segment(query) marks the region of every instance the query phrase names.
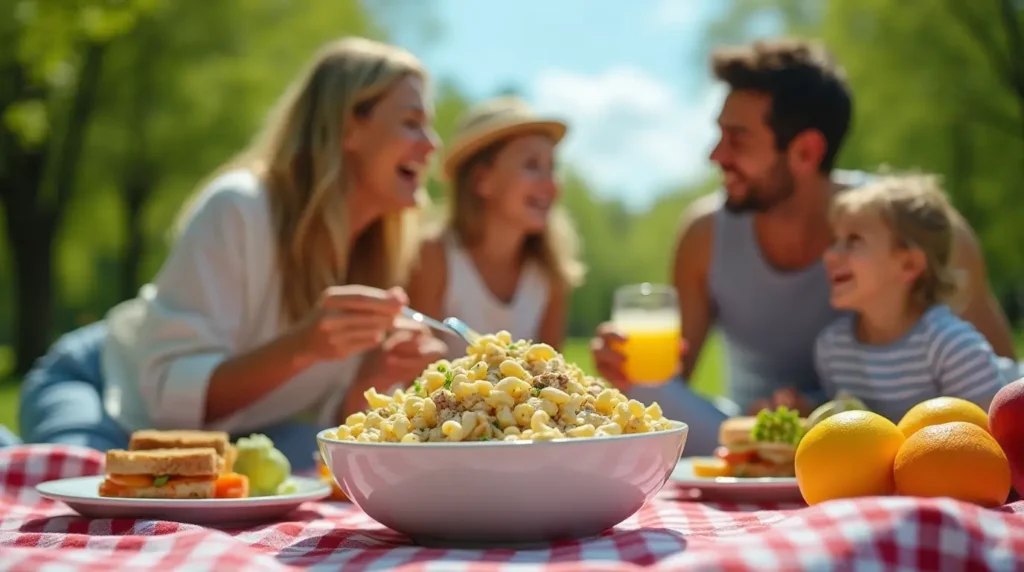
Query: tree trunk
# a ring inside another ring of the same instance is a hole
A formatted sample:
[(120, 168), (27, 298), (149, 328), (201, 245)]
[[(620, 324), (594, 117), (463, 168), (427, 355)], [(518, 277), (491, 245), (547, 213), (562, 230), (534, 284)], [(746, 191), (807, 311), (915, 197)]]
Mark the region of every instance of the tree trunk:
[(53, 317), (51, 300), (52, 276), (52, 250), (55, 222), (47, 213), (36, 208), (36, 198), (44, 177), (45, 155), (43, 151), (26, 151), (18, 146), (6, 146), (7, 159), (15, 159), (18, 169), (8, 172), (2, 180), (8, 242), (14, 271), (14, 334), (15, 374), (24, 374), (36, 358), (44, 353), (50, 341), (50, 326)]
[(14, 344), (15, 358), (15, 375), (21, 375), (28, 371), (34, 361), (45, 353), (51, 341), (51, 330), (54, 315), (53, 298), (53, 276), (54, 242), (56, 227), (52, 218), (37, 212), (33, 217), (19, 215), (8, 219), (9, 236), (15, 272)]
[(142, 219), (142, 212), (146, 199), (149, 195), (151, 186), (139, 176), (134, 179), (127, 181), (124, 187), (126, 244), (123, 253), (121, 278), (119, 292), (120, 300), (125, 300), (135, 297), (139, 286), (138, 281), (144, 249), (144, 237)]
[[(60, 222), (73, 193), (75, 177), (87, 126), (92, 112), (104, 50), (103, 46), (91, 44), (85, 50), (77, 88), (71, 101), (64, 129), (52, 144), (39, 150), (26, 150), (8, 133), (2, 133), (3, 164), (16, 166), (0, 176), (7, 221), (8, 243), (11, 247), (15, 270), (15, 324), (14, 328), (15, 374), (25, 374), (36, 359), (45, 353), (50, 343), (54, 321), (54, 245)], [(52, 179), (47, 179), (47, 170), (53, 168)], [(53, 193), (47, 193), (48, 182), (52, 184)]]

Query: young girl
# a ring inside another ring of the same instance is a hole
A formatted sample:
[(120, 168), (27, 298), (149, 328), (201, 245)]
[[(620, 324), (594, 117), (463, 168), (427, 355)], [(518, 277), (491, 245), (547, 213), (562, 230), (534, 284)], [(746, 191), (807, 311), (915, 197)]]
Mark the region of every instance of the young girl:
[(872, 184), (837, 194), (831, 214), (835, 242), (824, 258), (832, 287), (830, 300), (836, 308), (851, 311), (826, 328), (817, 338), (815, 359), (822, 385), (830, 397), (843, 390), (860, 398), (873, 411), (897, 422), (911, 406), (936, 396), (956, 396), (986, 407), (1002, 384), (1001, 363), (986, 340), (971, 324), (957, 317), (946, 304), (955, 291), (955, 280), (950, 266), (953, 225), (950, 206), (934, 177), (916, 176), (888, 176)]
[[(554, 151), (567, 129), (562, 122), (537, 117), (524, 102), (515, 98), (499, 98), (485, 103), (467, 112), (443, 161), (444, 173), (451, 186), (448, 221), (440, 233), (425, 243), (408, 289), (412, 307), (432, 316), (457, 316), (479, 332), (509, 331), (515, 339), (529, 339), (560, 348), (564, 339), (569, 291), (581, 281), (585, 269), (576, 256), (577, 238), (567, 216), (554, 206), (560, 192), (555, 178)], [(464, 355), (465, 345), (446, 337), (452, 356)]]
[(26, 440), (86, 445), (102, 449), (127, 446), (129, 432), (143, 428), (224, 430), (236, 436), (256, 432), (268, 434), (296, 468), (310, 466), (317, 429), (340, 423), (350, 412), (364, 408), (363, 391), (409, 380), (447, 350), (439, 341), (413, 329), (396, 327), (396, 318), (407, 297), (396, 285), (404, 283), (416, 230), (410, 227), (429, 159), (438, 143), (431, 127), (427, 77), (418, 59), (401, 49), (352, 37), (326, 45), (283, 97), (262, 134), (237, 158), (218, 170), (186, 210), (173, 247), (157, 276), (134, 298), (111, 309), (105, 321), (63, 337), (27, 378), (22, 394), (22, 432)]

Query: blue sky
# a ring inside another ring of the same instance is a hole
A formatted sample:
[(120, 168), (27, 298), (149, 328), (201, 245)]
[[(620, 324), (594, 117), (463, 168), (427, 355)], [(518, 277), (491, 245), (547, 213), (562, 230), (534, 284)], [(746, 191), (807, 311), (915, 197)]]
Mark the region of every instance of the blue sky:
[[(716, 0), (399, 0), (394, 6), (414, 9), (427, 5), (444, 26), (438, 41), (425, 45), (401, 34), (395, 40), (415, 49), (435, 75), (453, 78), (473, 97), (486, 97), (508, 86), (516, 86), (539, 110), (561, 116), (570, 123), (570, 132), (562, 148), (562, 158), (580, 169), (599, 193), (621, 198), (633, 207), (642, 208), (661, 191), (703, 178), (708, 172), (707, 155), (717, 133), (713, 124), (723, 95), (721, 88), (711, 83), (701, 43), (703, 28), (714, 15)], [(411, 2), (425, 3), (412, 8)]]

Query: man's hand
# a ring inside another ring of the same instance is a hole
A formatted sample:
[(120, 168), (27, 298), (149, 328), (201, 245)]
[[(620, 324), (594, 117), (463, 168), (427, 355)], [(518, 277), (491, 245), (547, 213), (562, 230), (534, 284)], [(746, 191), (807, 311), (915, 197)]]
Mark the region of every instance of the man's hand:
[(613, 324), (608, 321), (599, 325), (595, 337), (591, 339), (590, 347), (595, 366), (599, 375), (621, 391), (628, 389), (630, 384), (623, 370), (626, 358), (616, 348), (626, 340), (625, 335), (617, 330)]
[[(609, 321), (600, 325), (597, 330), (597, 334), (591, 341), (590, 348), (594, 362), (600, 376), (622, 392), (626, 391), (631, 387), (631, 383), (624, 371), (626, 357), (618, 349), (627, 339), (626, 335), (620, 331)], [(685, 355), (687, 350), (687, 343), (685, 339), (680, 341), (679, 355), (681, 361)]]

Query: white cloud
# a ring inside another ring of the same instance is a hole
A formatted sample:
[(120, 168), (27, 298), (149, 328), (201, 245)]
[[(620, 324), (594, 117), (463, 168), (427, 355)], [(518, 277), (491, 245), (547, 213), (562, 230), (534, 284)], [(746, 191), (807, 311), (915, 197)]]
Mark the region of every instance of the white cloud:
[(533, 103), (539, 111), (558, 115), (569, 122), (570, 130), (562, 149), (562, 158), (572, 163), (602, 192), (613, 193), (636, 206), (644, 206), (660, 191), (681, 183), (693, 182), (708, 171), (707, 156), (716, 137), (714, 121), (724, 95), (723, 88), (711, 87), (697, 97), (686, 97), (671, 86), (634, 67), (611, 68), (599, 75), (585, 75), (559, 70), (550, 70), (540, 73), (532, 88)]

